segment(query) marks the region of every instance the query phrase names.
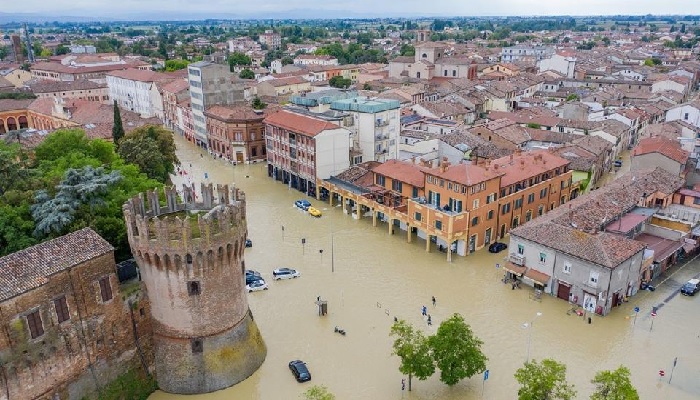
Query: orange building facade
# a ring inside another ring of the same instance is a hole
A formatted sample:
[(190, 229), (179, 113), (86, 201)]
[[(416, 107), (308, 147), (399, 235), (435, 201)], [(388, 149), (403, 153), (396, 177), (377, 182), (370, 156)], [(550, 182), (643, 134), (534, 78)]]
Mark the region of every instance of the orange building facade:
[(347, 185), (338, 185), (328, 180), (318, 181), (317, 198), (329, 198), (332, 206), (338, 200), (345, 212), (360, 220), (371, 212), (373, 225), (377, 226), (379, 221), (387, 222), (389, 233), (395, 233), (395, 226), (407, 232), (407, 241), (411, 242), (416, 235), (426, 241), (426, 250), (431, 251), (431, 243), (435, 243), (439, 249), (446, 252), (449, 261), (455, 251), (460, 255), (467, 255), (506, 236), (511, 229), (567, 202), (572, 188), (572, 173), (567, 166), (570, 162), (547, 151), (535, 151), (524, 153), (518, 152), (513, 155), (476, 165), (464, 163), (453, 165), (444, 160), (436, 168), (404, 161), (391, 160), (373, 169), (373, 185), (361, 191), (352, 191)]

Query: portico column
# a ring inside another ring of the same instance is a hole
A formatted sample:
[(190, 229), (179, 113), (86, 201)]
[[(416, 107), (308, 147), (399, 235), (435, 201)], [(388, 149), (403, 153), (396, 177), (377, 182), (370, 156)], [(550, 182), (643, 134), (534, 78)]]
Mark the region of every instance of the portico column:
[(377, 225), (377, 218), (378, 212), (376, 211), (377, 210), (373, 208), (371, 209), (372, 213), (372, 223), (373, 227), (376, 227)]
[(358, 202), (356, 202), (356, 208), (357, 206), (356, 214), (356, 218), (358, 221), (361, 217), (361, 213), (362, 205)]
[(433, 236), (426, 232), (426, 252), (430, 252), (431, 250), (431, 237)]
[(407, 223), (407, 242), (410, 243), (412, 242), (412, 236), (411, 225)]
[(331, 190), (329, 190), (329, 207), (332, 208), (334, 207), (334, 192)]
[(389, 217), (388, 218), (388, 233), (391, 234), (392, 234), (393, 228), (393, 218)]
[(451, 244), (448, 244), (447, 247), (447, 261), (450, 262), (452, 261), (452, 248)]

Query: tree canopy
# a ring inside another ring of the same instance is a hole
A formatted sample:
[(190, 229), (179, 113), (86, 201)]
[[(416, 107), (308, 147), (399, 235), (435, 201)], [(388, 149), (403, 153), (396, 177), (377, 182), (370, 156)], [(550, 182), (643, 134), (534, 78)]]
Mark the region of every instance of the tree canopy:
[(186, 68), (189, 64), (189, 61), (181, 59), (173, 59), (165, 61), (165, 70), (169, 72), (179, 70)]
[(118, 151), (120, 156), (127, 162), (137, 165), (149, 178), (155, 179), (163, 183), (169, 181), (169, 174), (173, 172), (179, 161), (175, 153), (176, 150), (172, 132), (161, 126), (147, 125), (136, 129), (127, 134), (120, 142)]
[(338, 75), (338, 76), (331, 77), (329, 81), (329, 85), (332, 87), (346, 89), (353, 83), (350, 79), (342, 77), (343, 76)]
[(244, 79), (255, 79), (255, 74), (251, 69), (247, 68), (246, 68), (242, 70), (239, 75), (239, 78)]
[(454, 314), (452, 317), (442, 322), (435, 334), (428, 339), (435, 363), (440, 370), (440, 380), (447, 385), (452, 386), (461, 380), (482, 372), (486, 369), (487, 358), (481, 351), (482, 341), (473, 334), (470, 327), (459, 314)]
[(540, 362), (533, 360), (524, 364), (524, 366), (518, 369), (515, 374), (515, 378), (521, 386), (518, 392), (518, 400), (570, 400), (576, 398), (576, 392), (573, 385), (568, 384), (566, 380), (566, 366), (563, 364), (551, 359), (545, 359)]
[(621, 366), (614, 371), (608, 370), (600, 371), (596, 373), (595, 378), (591, 381), (596, 387), (596, 389), (589, 399), (594, 400), (639, 400), (639, 396), (630, 379), (630, 372), (627, 367)]
[(115, 247), (115, 257), (119, 261), (131, 257), (122, 212), (122, 206), (127, 199), (139, 193), (162, 186), (158, 181), (150, 179), (135, 165), (126, 163), (115, 153), (113, 144), (103, 140), (87, 138), (81, 129), (63, 129), (48, 135), (42, 143), (33, 150), (23, 151), (18, 144), (10, 144), (0, 141), (0, 257), (46, 240), (86, 227), (91, 227)]
[(320, 385), (314, 385), (305, 391), (302, 395), (302, 399), (307, 400), (335, 400), (335, 395), (328, 391), (327, 387)]
[(424, 380), (433, 375), (435, 371), (435, 366), (430, 353), (430, 347), (427, 339), (422, 332), (415, 329), (404, 320), (399, 320), (393, 324), (390, 335), (396, 338), (393, 344), (393, 354), (398, 356), (402, 360), (398, 370), (404, 374), (408, 375), (408, 390), (411, 391), (412, 387), (412, 377), (415, 376), (420, 380)]

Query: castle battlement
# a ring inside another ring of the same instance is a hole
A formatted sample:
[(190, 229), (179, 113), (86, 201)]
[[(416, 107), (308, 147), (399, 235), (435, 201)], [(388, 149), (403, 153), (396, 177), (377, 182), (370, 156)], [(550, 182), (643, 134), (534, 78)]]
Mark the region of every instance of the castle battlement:
[[(167, 187), (161, 191), (150, 191), (130, 199), (123, 207), (129, 241), (135, 256), (145, 260), (147, 264), (159, 269), (167, 269), (177, 273), (186, 268), (189, 276), (203, 274), (206, 266), (213, 268), (225, 266), (224, 258), (229, 260), (236, 259), (243, 250), (247, 233), (247, 226), (245, 216), (245, 196), (243, 192), (227, 185), (217, 185), (216, 192), (212, 184), (201, 184), (202, 201), (197, 201), (194, 185), (182, 187), (182, 202), (176, 187)], [(161, 204), (164, 197), (165, 205)]]
[(244, 275), (244, 253), (247, 230), (245, 194), (236, 188), (223, 185), (201, 184), (200, 199), (193, 183), (179, 191), (174, 187), (167, 187), (160, 191), (148, 191), (128, 200), (123, 206), (128, 238), (132, 253), (138, 265), (151, 302), (156, 359), (155, 366), (159, 387), (167, 392), (187, 394), (204, 393), (228, 387), (250, 376), (265, 359), (266, 349), (248, 306)]

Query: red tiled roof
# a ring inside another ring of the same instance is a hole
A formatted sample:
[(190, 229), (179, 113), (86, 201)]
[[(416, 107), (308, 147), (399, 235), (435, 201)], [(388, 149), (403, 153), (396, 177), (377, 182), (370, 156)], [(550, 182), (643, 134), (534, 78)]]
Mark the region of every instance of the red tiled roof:
[(112, 64), (92, 66), (69, 66), (54, 62), (40, 62), (32, 65), (32, 70), (74, 74), (77, 73), (105, 72), (121, 70), (132, 68), (135, 66), (131, 63), (119, 64)]
[(313, 137), (325, 130), (339, 129), (339, 126), (326, 121), (303, 115), (298, 114), (285, 110), (281, 110), (273, 114), (272, 114), (265, 118), (264, 123)]
[(545, 150), (540, 150), (536, 151), (526, 152), (493, 160), (493, 163), (498, 165), (505, 174), (501, 179), (501, 187), (505, 187), (537, 176), (545, 172), (555, 169), (563, 167), (569, 164), (569, 161)]
[(470, 186), (496, 178), (499, 176), (503, 175), (503, 172), (492, 170), (486, 170), (485, 168), (471, 164), (466, 164), (460, 163), (460, 164), (448, 166), (444, 172), (439, 168), (426, 169), (426, 173), (437, 176), (446, 180), (459, 183), (465, 185)]
[(34, 100), (30, 99), (21, 100), (9, 99), (0, 99), (0, 112), (8, 111), (23, 110), (27, 109), (28, 107)]
[(659, 137), (653, 137), (651, 138), (647, 138), (640, 140), (638, 145), (634, 149), (632, 153), (632, 157), (653, 153), (659, 153), (681, 164), (685, 164), (689, 158), (689, 153), (681, 148), (679, 143), (674, 141)]
[(407, 183), (415, 187), (424, 188), (425, 176), (424, 172), (420, 167), (409, 162), (396, 160), (392, 159), (374, 168), (372, 172), (403, 182)]
[(207, 108), (204, 114), (209, 117), (220, 120), (256, 120), (263, 119), (266, 115), (262, 112), (257, 113), (251, 106), (233, 105), (214, 105), (214, 106)]
[(189, 82), (185, 79), (176, 79), (173, 81), (168, 83), (162, 87), (163, 92), (166, 92), (175, 94), (185, 90), (189, 90)]
[(174, 79), (171, 76), (161, 73), (153, 71), (137, 69), (130, 68), (129, 69), (114, 71), (107, 73), (106, 75), (128, 80), (146, 82), (152, 82), (167, 79)]
[(75, 232), (42, 243), (0, 258), (0, 302), (19, 295), (48, 283), (50, 276), (54, 274), (115, 250), (111, 245), (90, 228), (84, 228)]

